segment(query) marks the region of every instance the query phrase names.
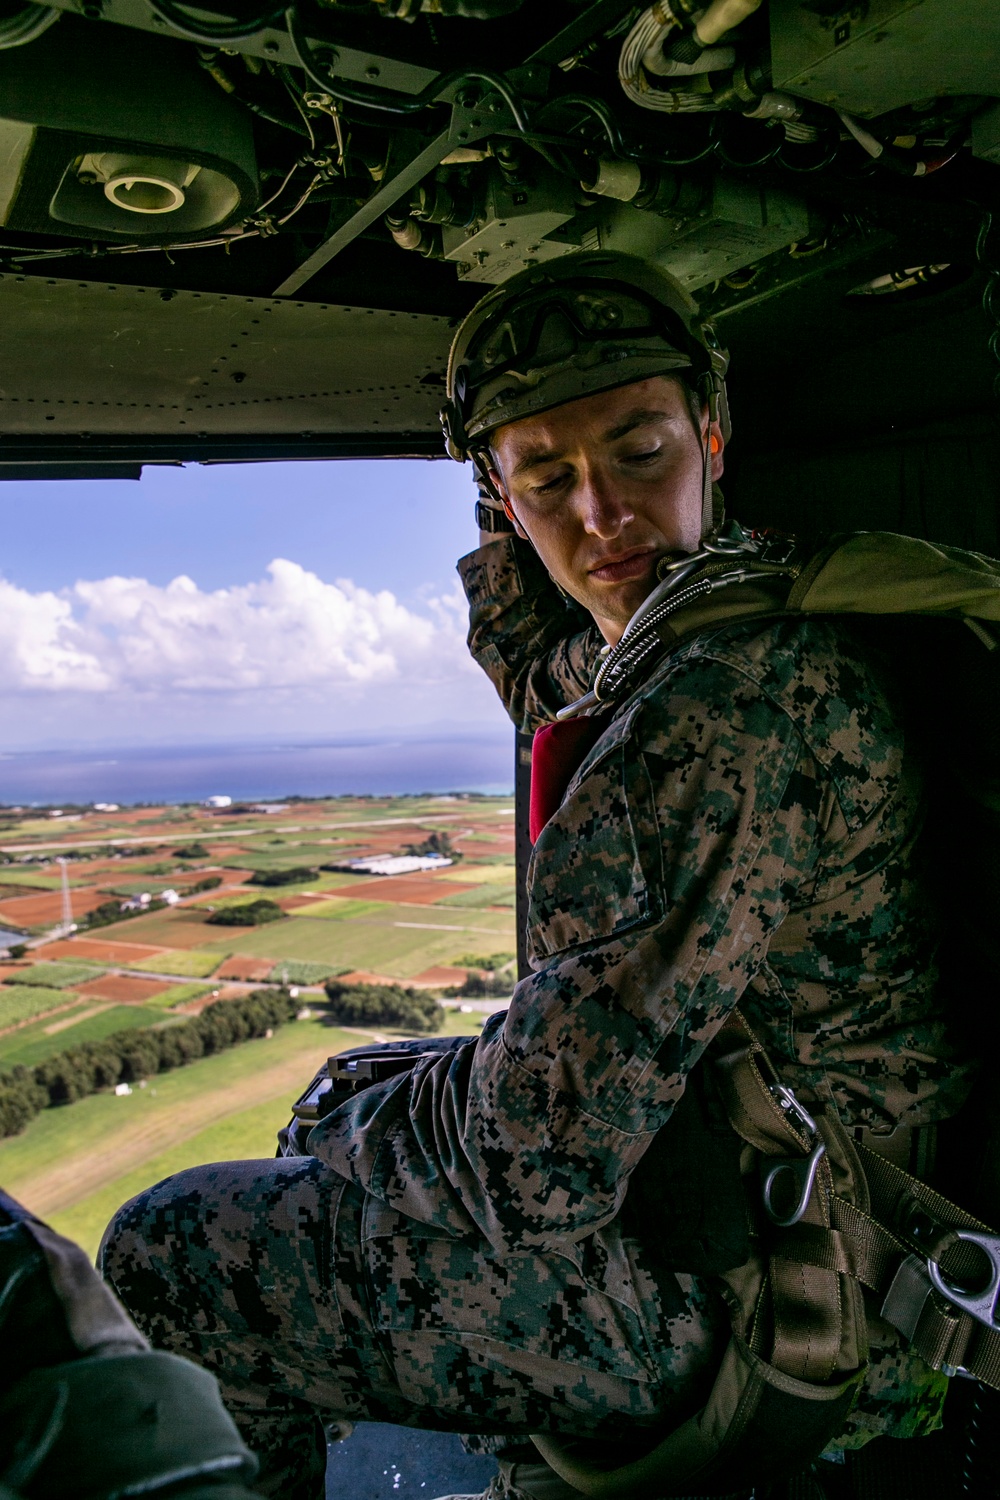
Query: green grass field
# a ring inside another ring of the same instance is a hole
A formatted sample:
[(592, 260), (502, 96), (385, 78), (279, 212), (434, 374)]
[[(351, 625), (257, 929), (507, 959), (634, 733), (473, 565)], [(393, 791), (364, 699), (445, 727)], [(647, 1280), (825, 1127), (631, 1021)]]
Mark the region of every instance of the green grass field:
[[(0, 885), (30, 886), (40, 891), (60, 889), (62, 876), (42, 874), (35, 865), (14, 864), (14, 865), (0, 867)], [(71, 874), (70, 879), (72, 885), (73, 879)]]
[[(290, 1104), (327, 1056), (363, 1042), (363, 1034), (328, 1026), (321, 1020), (295, 1022), (279, 1029), (272, 1038), (250, 1042), (156, 1078), (123, 1099), (110, 1093), (93, 1096), (62, 1109), (43, 1111), (20, 1136), (0, 1141), (0, 1179), (8, 1192), (42, 1214), (53, 1227), (78, 1241), (93, 1256), (107, 1220), (123, 1201), (170, 1173), (210, 1161), (274, 1156), (276, 1130), (288, 1122)], [(113, 1164), (129, 1140), (159, 1141), (159, 1145), (126, 1171), (115, 1172)], [(482, 1018), (449, 1011), (441, 1034), (476, 1035)], [(62, 1184), (67, 1180), (92, 1184), (75, 1199)], [(54, 1208), (44, 1206), (61, 1198), (71, 1199)], [(277, 1091), (269, 1091), (276, 1078), (284, 1079)]]
[[(86, 1042), (99, 1041), (117, 1031), (148, 1027), (159, 1023), (176, 1024), (180, 1018), (160, 1006), (161, 997), (157, 996), (155, 1002), (143, 1005), (113, 1005), (100, 1009), (99, 1015), (91, 1013), (103, 1003), (90, 997), (72, 1010), (11, 1032), (0, 1038), (0, 1071), (5, 1071), (17, 1065), (34, 1066), (59, 1053)], [(46, 1030), (53, 1023), (61, 1028), (54, 1032)]]
[(331, 964), (344, 970), (367, 969), (405, 980), (432, 966), (448, 963), (457, 946), (478, 945), (483, 937), (494, 941), (497, 950), (514, 948), (514, 911), (454, 912), (438, 906), (426, 907), (384, 905), (377, 912), (347, 920), (324, 920), (298, 915), (240, 934), (239, 953), (248, 956), (268, 957), (277, 962), (284, 958)]
[(40, 962), (33, 964), (30, 968), (14, 971), (11, 981), (4, 982), (20, 985), (36, 985), (60, 989), (98, 977), (107, 971), (104, 966), (81, 963)]
[[(0, 986), (0, 1027), (11, 1026), (66, 1004), (69, 997), (58, 989), (13, 983)], [(0, 1038), (0, 1049), (3, 1044), (4, 1038)]]
[(346, 921), (377, 914), (386, 903), (346, 897), (332, 899), (326, 902), (321, 902), (302, 909), (299, 914), (313, 919), (333, 921)]
[(209, 977), (228, 954), (195, 950), (178, 950), (147, 961), (147, 967), (153, 972), (186, 978), (197, 979)]
[(517, 896), (511, 882), (479, 884), (475, 890), (442, 896), (435, 904), (435, 908), (448, 907), (479, 908), (494, 906), (512, 907)]
[(212, 986), (201, 982), (191, 982), (184, 984), (174, 985), (144, 1003), (144, 1008), (157, 1007), (163, 1009), (172, 1009), (186, 1002), (200, 998), (212, 992)]

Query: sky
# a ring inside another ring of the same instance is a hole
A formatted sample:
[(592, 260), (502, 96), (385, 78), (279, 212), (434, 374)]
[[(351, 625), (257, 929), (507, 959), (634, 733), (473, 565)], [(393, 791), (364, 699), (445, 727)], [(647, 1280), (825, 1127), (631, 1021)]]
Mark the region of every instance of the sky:
[(494, 690), (467, 653), (465, 606), (453, 563), (477, 544), (471, 469), (447, 461), (371, 460), (144, 468), (141, 481), (0, 481), (0, 751), (163, 744), (308, 742), (364, 730), (407, 731), (450, 724), (485, 733), (510, 733)]

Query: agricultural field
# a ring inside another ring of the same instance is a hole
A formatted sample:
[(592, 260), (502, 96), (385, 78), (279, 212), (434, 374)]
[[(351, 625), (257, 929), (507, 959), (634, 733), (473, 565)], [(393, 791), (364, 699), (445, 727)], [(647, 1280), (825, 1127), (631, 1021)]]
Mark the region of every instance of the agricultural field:
[[(278, 817), (251, 809), (127, 808), (113, 814), (82, 813), (58, 819), (31, 814), (4, 832), (0, 852), (0, 925), (24, 934), (0, 967), (0, 1075), (18, 1065), (34, 1067), (70, 1048), (128, 1029), (177, 1025), (209, 1004), (244, 995), (266, 983), (296, 986), (311, 1017), (153, 1079), (123, 1098), (107, 1092), (42, 1112), (17, 1136), (0, 1141), (0, 1183), (93, 1253), (107, 1217), (123, 1199), (170, 1172), (210, 1160), (271, 1155), (291, 1100), (326, 1056), (377, 1032), (345, 1032), (326, 1023), (323, 981), (406, 984), (445, 996), (492, 956), (514, 953), (514, 836), (511, 798), (335, 798), (291, 803)], [(455, 861), (440, 868), (395, 877), (322, 868), (350, 858), (404, 853), (433, 837)], [(234, 904), (274, 902), (273, 919), (262, 925), (219, 925), (211, 919)], [(475, 1035), (496, 998), (447, 1011), (444, 1030)], [(62, 869), (66, 871), (74, 930), (63, 930)], [(135, 915), (120, 911), (123, 901), (147, 894), (153, 899)], [(169, 906), (155, 900), (165, 890), (180, 897)]]

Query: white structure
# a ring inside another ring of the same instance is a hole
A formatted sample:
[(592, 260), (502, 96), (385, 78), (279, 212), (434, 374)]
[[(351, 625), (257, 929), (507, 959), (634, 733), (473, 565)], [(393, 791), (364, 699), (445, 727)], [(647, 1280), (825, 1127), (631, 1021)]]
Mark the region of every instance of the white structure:
[(105, 813), (115, 812), (120, 810), (120, 805), (113, 802), (94, 802), (93, 809), (98, 812)]
[(389, 875), (400, 875), (443, 868), (454, 863), (452, 859), (438, 855), (431, 854), (424, 856), (372, 856), (349, 861), (334, 867), (339, 870), (382, 876)]
[(177, 904), (181, 899), (178, 891), (172, 888), (168, 888), (160, 893), (159, 899), (166, 904), (172, 906)]
[(233, 800), (231, 796), (225, 795), (214, 795), (207, 798), (203, 801), (202, 806), (213, 809), (223, 809), (232, 806)]
[(120, 910), (124, 912), (130, 912), (143, 910), (149, 907), (153, 898), (150, 893), (145, 892), (132, 897), (121, 903)]

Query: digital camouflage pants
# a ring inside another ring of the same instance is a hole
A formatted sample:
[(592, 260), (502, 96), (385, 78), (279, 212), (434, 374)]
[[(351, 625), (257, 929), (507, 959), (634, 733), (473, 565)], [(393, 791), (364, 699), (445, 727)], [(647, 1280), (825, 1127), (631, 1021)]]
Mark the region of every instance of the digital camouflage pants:
[(515, 1436), (544, 1431), (615, 1437), (686, 1417), (705, 1395), (729, 1325), (720, 1304), (694, 1278), (659, 1270), (613, 1227), (559, 1253), (517, 1252), (500, 1255), (481, 1239), (460, 1240), (399, 1215), (307, 1157), (209, 1165), (175, 1175), (123, 1205), (108, 1228), (100, 1255), (104, 1274), (153, 1344), (188, 1356), (214, 1372), (246, 1441), (262, 1459), (261, 1491), (288, 1500), (322, 1500), (325, 1459), (323, 1420), (374, 1420), (427, 1428)]

